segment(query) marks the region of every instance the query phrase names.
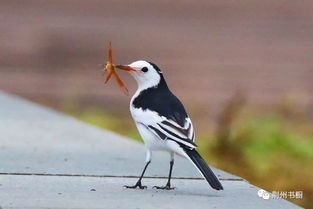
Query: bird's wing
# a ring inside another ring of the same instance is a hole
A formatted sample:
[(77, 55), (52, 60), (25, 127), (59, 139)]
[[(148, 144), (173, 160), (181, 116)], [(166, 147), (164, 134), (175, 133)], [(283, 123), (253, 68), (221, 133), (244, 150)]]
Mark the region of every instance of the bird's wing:
[(163, 117), (165, 119), (160, 122), (153, 125), (148, 125), (148, 128), (159, 137), (164, 140), (172, 140), (183, 146), (187, 147), (192, 149), (197, 147), (194, 141), (195, 136), (193, 126), (191, 121), (190, 118), (186, 118), (185, 121), (184, 126), (182, 126), (170, 119)]
[(191, 121), (186, 112), (184, 107), (177, 97), (173, 94), (167, 89), (150, 88), (149, 90), (143, 91), (133, 100), (132, 105), (133, 116), (136, 122), (144, 125), (154, 134), (161, 139), (166, 140), (172, 140), (176, 142), (180, 145), (192, 149), (196, 147), (194, 140), (194, 129)]

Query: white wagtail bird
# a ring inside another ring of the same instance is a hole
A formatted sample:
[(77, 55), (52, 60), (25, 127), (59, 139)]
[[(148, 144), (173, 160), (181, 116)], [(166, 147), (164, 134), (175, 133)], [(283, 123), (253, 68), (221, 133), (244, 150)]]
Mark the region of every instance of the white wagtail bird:
[(170, 169), (167, 184), (163, 187), (159, 187), (155, 186), (155, 188), (168, 190), (172, 189), (171, 182), (172, 169), (174, 164), (174, 152), (189, 159), (211, 186), (213, 188), (217, 190), (222, 190), (223, 188), (217, 177), (196, 150), (195, 137), (194, 129), (191, 120), (186, 112), (184, 107), (177, 97), (169, 89), (161, 71), (155, 64), (145, 61), (137, 61), (127, 65), (117, 65), (116, 67), (130, 72), (137, 82), (138, 88), (130, 102), (130, 111), (134, 121), (147, 149), (146, 156), (146, 163), (138, 182), (133, 186), (124, 186), (127, 188), (138, 188), (143, 189), (147, 187), (142, 185), (141, 181), (147, 168), (151, 161), (152, 150), (164, 150), (169, 152), (170, 156)]

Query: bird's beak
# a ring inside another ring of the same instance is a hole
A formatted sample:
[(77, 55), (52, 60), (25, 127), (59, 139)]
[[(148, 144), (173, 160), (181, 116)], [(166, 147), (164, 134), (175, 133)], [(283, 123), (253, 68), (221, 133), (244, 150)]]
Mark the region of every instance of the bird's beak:
[(131, 72), (137, 72), (141, 70), (139, 69), (138, 69), (131, 67), (127, 65), (116, 65), (115, 67), (120, 69), (123, 70)]

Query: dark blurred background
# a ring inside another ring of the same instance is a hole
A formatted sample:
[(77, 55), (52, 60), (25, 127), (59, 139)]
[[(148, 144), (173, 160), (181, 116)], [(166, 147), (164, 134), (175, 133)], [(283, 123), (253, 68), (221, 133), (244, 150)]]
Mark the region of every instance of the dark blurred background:
[[(114, 62), (124, 64), (141, 59), (154, 62), (162, 69), (171, 89), (184, 103), (195, 125), (200, 146), (200, 150), (213, 165), (241, 176), (255, 184), (272, 191), (303, 191), (305, 197), (299, 200), (288, 199), (304, 206), (312, 208), (313, 180), (313, 40), (313, 1), (297, 1), (289, 0), (271, 1), (267, 0), (217, 1), (210, 0), (152, 1), (48, 0), (44, 1), (36, 0), (21, 1), (11, 0), (0, 0), (0, 89), (19, 95), (70, 114), (82, 120), (120, 133), (139, 140), (139, 138), (128, 112), (129, 97), (125, 97), (113, 81), (104, 87), (102, 71), (98, 64), (105, 63), (108, 41), (112, 41)], [(132, 93), (137, 87), (131, 77), (124, 73), (120, 73)]]

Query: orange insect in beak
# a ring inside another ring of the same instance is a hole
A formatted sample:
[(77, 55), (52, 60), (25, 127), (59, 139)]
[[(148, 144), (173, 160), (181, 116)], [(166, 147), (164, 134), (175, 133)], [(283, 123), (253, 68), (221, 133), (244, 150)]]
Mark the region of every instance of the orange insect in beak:
[(115, 65), (113, 63), (112, 53), (112, 49), (111, 42), (109, 44), (108, 56), (108, 60), (106, 64), (105, 69), (107, 72), (106, 76), (104, 80), (104, 83), (107, 83), (113, 74), (113, 76), (117, 83), (122, 89), (127, 96), (128, 94), (128, 90), (124, 83), (123, 82), (115, 71)]

